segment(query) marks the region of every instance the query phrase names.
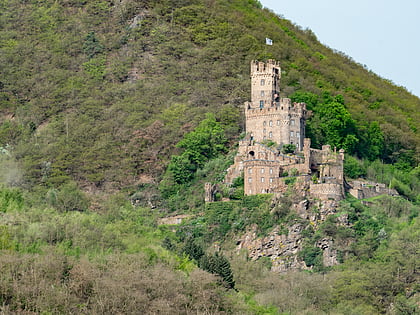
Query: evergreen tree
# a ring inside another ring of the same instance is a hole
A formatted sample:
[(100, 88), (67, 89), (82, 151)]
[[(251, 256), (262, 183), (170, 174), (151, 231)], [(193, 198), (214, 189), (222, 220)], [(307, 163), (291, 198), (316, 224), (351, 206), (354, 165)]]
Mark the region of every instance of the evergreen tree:
[(183, 252), (190, 257), (190, 258), (195, 260), (196, 262), (200, 262), (200, 259), (203, 257), (204, 253), (204, 252), (201, 246), (196, 244), (193, 238), (191, 237), (186, 240), (185, 245), (183, 249)]

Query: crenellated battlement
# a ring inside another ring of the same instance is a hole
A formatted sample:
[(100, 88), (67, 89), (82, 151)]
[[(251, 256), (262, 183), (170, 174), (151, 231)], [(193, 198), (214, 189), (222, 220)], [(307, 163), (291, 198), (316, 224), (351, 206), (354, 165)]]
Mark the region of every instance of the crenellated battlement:
[(306, 103), (301, 103), (291, 102), (290, 98), (281, 98), (279, 102), (274, 102), (270, 106), (266, 107), (251, 107), (252, 103), (248, 102), (245, 107), (245, 115), (248, 117), (256, 117), (264, 115), (276, 115), (280, 114), (293, 115), (297, 116), (300, 118), (306, 116)]
[(251, 65), (250, 70), (251, 68), (251, 74), (259, 73), (262, 74), (269, 74), (273, 73), (276, 69), (278, 69), (278, 73), (280, 73), (280, 64), (279, 62), (272, 59), (270, 59), (266, 61), (268, 62), (263, 62), (255, 60), (251, 61)]

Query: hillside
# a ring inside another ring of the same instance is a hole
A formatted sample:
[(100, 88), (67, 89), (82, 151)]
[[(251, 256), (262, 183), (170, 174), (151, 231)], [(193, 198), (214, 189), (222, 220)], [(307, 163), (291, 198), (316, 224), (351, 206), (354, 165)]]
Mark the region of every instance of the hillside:
[[(76, 0), (38, 1), (0, 0), (0, 314), (351, 314), (418, 314), (420, 302), (418, 266), (419, 256), (420, 168), (419, 99), (353, 62), (351, 58), (320, 44), (314, 34), (263, 8), (257, 0), (154, 0), (136, 1)], [(286, 191), (282, 195), (262, 194), (244, 196), (244, 177), (237, 177), (230, 186), (219, 185), (212, 203), (204, 204), (204, 183), (220, 183), (236, 155), (236, 146), (244, 131), (243, 102), (250, 100), (250, 60), (278, 59), (281, 66), (281, 96), (305, 102), (310, 112), (306, 129), (315, 149), (324, 143), (346, 149), (344, 172), (347, 180), (363, 177), (399, 191), (400, 197), (376, 196), (362, 201), (348, 196), (342, 201), (307, 198), (293, 187), (295, 178), (285, 174)], [(266, 36), (273, 40), (273, 46), (264, 45)]]
[[(377, 122), (383, 135), (382, 149), (369, 158), (415, 166), (419, 159), (419, 99), (353, 62), (350, 58), (321, 45), (310, 30), (304, 30), (266, 10), (256, 1), (193, 0), (189, 1), (126, 1), (119, 3), (104, 1), (58, 1), (24, 2), (10, 0), (2, 2), (0, 41), (1, 87), (0, 145), (16, 158), (22, 185), (29, 187), (40, 184), (47, 187), (57, 187), (72, 179), (87, 189), (113, 190), (141, 183), (158, 181), (171, 155), (177, 152), (174, 146), (186, 132), (190, 131), (211, 111), (228, 128), (227, 137), (233, 142), (242, 129), (241, 106), (249, 97), (249, 60), (273, 58), (280, 61), (282, 68), (282, 96), (292, 96), (302, 92), (321, 97), (326, 94), (343, 96), (346, 107), (355, 121), (359, 142), (353, 153), (362, 158), (368, 155), (357, 149), (369, 146), (368, 131), (372, 123)], [(273, 46), (264, 45), (265, 36), (273, 39)]]

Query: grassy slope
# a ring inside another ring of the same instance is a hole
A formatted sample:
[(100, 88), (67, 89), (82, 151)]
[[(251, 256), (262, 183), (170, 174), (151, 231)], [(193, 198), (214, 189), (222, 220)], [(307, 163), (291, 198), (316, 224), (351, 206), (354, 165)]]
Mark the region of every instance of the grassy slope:
[[(419, 148), (419, 137), (416, 133), (420, 118), (417, 110), (420, 100), (402, 88), (395, 86), (356, 64), (349, 58), (321, 45), (309, 30), (301, 30), (287, 20), (281, 19), (254, 1), (206, 1), (202, 0), (180, 1), (127, 1), (119, 5), (104, 1), (49, 1), (22, 3), (15, 0), (4, 0), (1, 5), (0, 60), (2, 75), (0, 145), (12, 144), (15, 155), (24, 168), (25, 183), (34, 184), (58, 185), (70, 179), (108, 189), (121, 187), (158, 177), (162, 172), (175, 143), (204, 117), (205, 112), (215, 112), (219, 119), (241, 126), (241, 103), (249, 98), (249, 62), (253, 59), (275, 58), (281, 62), (283, 71), (282, 88), (285, 96), (300, 90), (321, 94), (325, 91), (344, 95), (348, 109), (360, 125), (377, 120), (385, 134), (388, 154), (395, 160), (402, 151)], [(274, 46), (263, 45), (266, 35), (274, 40)], [(239, 128), (232, 128), (230, 135), (233, 139), (240, 132)], [(137, 27), (131, 24), (137, 14)]]

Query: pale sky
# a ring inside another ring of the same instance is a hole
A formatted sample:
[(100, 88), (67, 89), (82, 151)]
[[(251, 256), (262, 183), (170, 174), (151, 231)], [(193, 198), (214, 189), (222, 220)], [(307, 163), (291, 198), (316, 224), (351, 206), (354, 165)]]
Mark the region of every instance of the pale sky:
[(260, 0), (261, 4), (303, 28), (309, 28), (314, 32), (320, 42), (334, 49), (341, 51), (385, 79), (389, 79), (397, 85), (402, 86), (415, 95), (420, 96), (420, 0), (354, 0), (350, 1), (326, 0)]

